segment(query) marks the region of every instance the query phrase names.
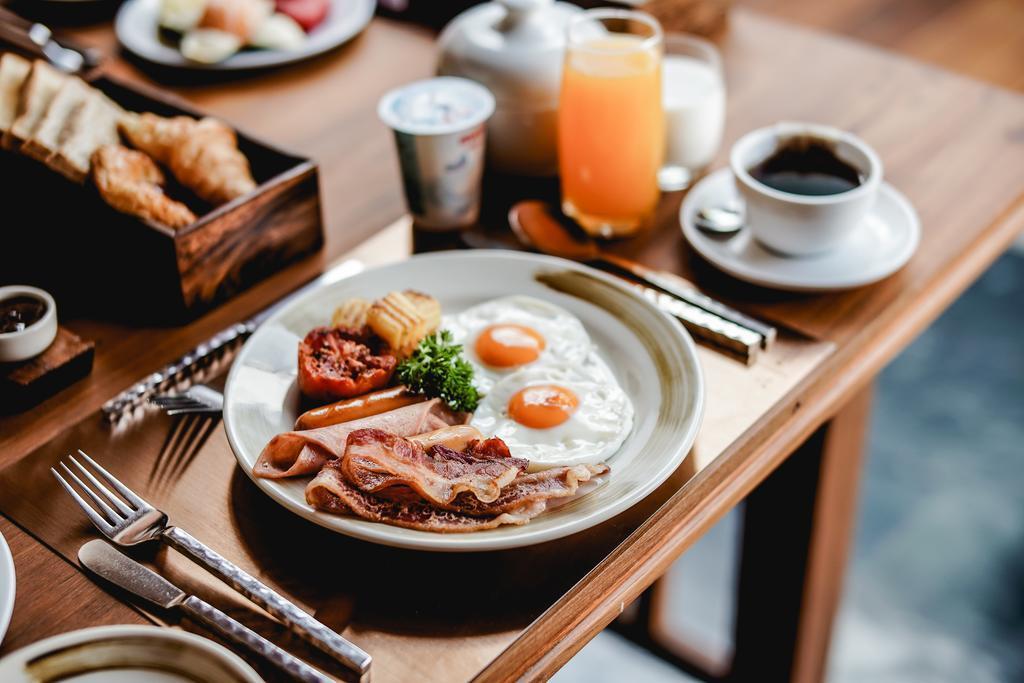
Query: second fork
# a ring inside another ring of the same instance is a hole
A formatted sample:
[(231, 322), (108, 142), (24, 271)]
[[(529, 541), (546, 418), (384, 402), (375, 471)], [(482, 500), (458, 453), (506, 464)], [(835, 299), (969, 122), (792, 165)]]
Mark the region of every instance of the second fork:
[(174, 394), (163, 394), (152, 397), (149, 401), (162, 409), (170, 416), (195, 413), (218, 414), (222, 412), (223, 404), (223, 394), (204, 385), (194, 385), (182, 393)]

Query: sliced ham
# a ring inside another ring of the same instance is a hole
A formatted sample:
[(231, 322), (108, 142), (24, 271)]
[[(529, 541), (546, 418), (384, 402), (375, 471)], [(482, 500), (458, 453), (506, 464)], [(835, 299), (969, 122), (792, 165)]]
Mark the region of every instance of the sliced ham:
[(473, 442), (462, 452), (440, 444), (424, 449), (418, 442), (376, 429), (361, 429), (350, 433), (347, 448), (339, 466), (345, 479), (363, 492), (372, 493), (396, 486), (402, 486), (413, 490), (427, 502), (444, 507), (464, 492), (483, 502), (491, 502), (497, 499), (505, 486), (528, 467), (528, 461), (512, 457), (506, 445), (499, 438)]
[(451, 411), (438, 398), (352, 421), (311, 430), (286, 432), (275, 436), (263, 450), (253, 468), (254, 476), (274, 479), (315, 474), (328, 460), (342, 456), (350, 433), (359, 429), (376, 428), (401, 436), (411, 436), (435, 430), (464, 421), (465, 416)]

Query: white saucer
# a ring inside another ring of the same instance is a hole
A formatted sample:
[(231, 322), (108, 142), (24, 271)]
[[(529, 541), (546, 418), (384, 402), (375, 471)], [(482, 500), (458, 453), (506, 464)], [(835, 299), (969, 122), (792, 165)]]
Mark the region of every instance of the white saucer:
[(695, 226), (694, 217), (699, 209), (706, 206), (725, 206), (738, 200), (731, 169), (724, 168), (706, 177), (689, 191), (680, 210), (680, 220), (684, 236), (697, 253), (717, 268), (737, 278), (758, 285), (782, 290), (819, 292), (849, 289), (876, 282), (899, 270), (915, 252), (920, 238), (920, 224), (915, 210), (903, 195), (886, 182), (881, 185), (875, 206), (866, 218), (863, 227), (851, 235), (843, 245), (825, 254), (808, 257), (786, 256), (765, 247), (755, 240), (746, 228), (731, 237), (710, 235)]

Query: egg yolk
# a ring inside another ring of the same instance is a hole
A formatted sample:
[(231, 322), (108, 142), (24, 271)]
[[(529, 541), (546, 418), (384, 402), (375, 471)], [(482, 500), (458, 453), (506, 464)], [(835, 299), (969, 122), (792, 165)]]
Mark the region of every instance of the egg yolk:
[(514, 394), (508, 403), (508, 413), (513, 420), (524, 426), (535, 429), (545, 429), (554, 427), (567, 421), (579, 406), (579, 400), (575, 393), (564, 387), (553, 385), (534, 385), (522, 389)]
[(544, 337), (537, 331), (529, 327), (516, 324), (497, 324), (485, 328), (476, 340), (475, 351), (480, 360), (489, 366), (502, 368), (522, 365), (535, 361), (545, 347)]

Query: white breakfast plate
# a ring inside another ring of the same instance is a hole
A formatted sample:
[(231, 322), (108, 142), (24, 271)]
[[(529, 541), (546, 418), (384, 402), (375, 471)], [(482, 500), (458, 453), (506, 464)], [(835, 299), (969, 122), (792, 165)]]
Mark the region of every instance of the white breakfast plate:
[(221, 62), (214, 64), (203, 64), (187, 60), (174, 45), (162, 39), (158, 23), (161, 0), (126, 0), (119, 9), (115, 21), (115, 32), (122, 46), (135, 55), (149, 62), (171, 67), (222, 71), (256, 69), (284, 65), (319, 55), (341, 45), (361, 32), (372, 19), (377, 0), (333, 0), (331, 9), (326, 19), (309, 34), (305, 43), (300, 49), (292, 51), (253, 49), (244, 50)]
[[(681, 325), (607, 275), (569, 261), (524, 253), (479, 250), (422, 255), (394, 265), (373, 269), (312, 291), (284, 307), (262, 325), (242, 348), (232, 366), (225, 389), (224, 418), (228, 439), (242, 469), (266, 494), (292, 512), (342, 534), (395, 547), (458, 552), (512, 548), (549, 541), (592, 527), (637, 503), (666, 479), (686, 457), (697, 433), (703, 410), (704, 386), (694, 344)], [(313, 510), (305, 501), (304, 490), (309, 478), (274, 480), (254, 478), (251, 470), (265, 444), (275, 435), (291, 429), (298, 414), (299, 392), (296, 383), (296, 345), (312, 327), (327, 323), (338, 302), (351, 297), (375, 298), (410, 287), (437, 296), (446, 315), (484, 301), (513, 294), (537, 297), (565, 308), (580, 319), (635, 407), (634, 427), (621, 448), (607, 461), (612, 470), (594, 490), (543, 514), (522, 526), (506, 526), (480, 532), (445, 534), (414, 530)]]
[(891, 185), (882, 182), (875, 205), (862, 226), (839, 247), (825, 254), (807, 257), (786, 256), (765, 247), (754, 239), (748, 228), (731, 237), (711, 235), (699, 229), (694, 222), (695, 214), (704, 206), (727, 206), (738, 200), (731, 169), (725, 168), (710, 174), (690, 190), (680, 209), (680, 221), (684, 235), (692, 247), (706, 260), (719, 269), (739, 279), (761, 286), (783, 290), (819, 292), (849, 289), (873, 283), (889, 276), (904, 266), (916, 250), (920, 236), (920, 224), (916, 212), (906, 198)]
[(0, 659), (0, 681), (7, 683), (53, 683), (70, 680), (112, 683), (189, 683), (196, 681), (216, 681), (224, 683), (262, 683), (261, 679), (252, 668), (239, 657), (214, 641), (181, 630), (152, 626), (121, 625), (90, 628), (58, 635), (30, 645)]
[(1, 532), (0, 535), (0, 642), (1, 644), (10, 622), (13, 611), (16, 591), (16, 579), (12, 553)]

